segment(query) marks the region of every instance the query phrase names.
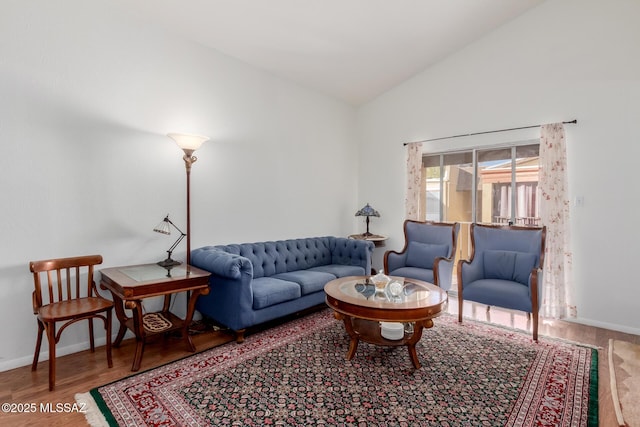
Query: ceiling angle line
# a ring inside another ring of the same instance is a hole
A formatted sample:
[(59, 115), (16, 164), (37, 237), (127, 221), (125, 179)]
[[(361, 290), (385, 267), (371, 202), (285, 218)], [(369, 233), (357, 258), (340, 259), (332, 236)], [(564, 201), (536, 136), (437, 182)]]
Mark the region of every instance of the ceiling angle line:
[[(519, 127), (502, 129), (487, 131), (464, 134), (455, 135), (451, 136), (428, 139), (418, 141), (408, 142), (403, 143), (403, 146), (414, 143), (420, 143), (436, 141), (440, 140), (457, 138), (464, 137), (487, 134), (526, 129), (535, 128), (543, 126), (543, 124), (537, 124), (539, 125), (534, 125)], [(569, 121), (563, 121), (562, 124), (577, 124), (577, 119)]]

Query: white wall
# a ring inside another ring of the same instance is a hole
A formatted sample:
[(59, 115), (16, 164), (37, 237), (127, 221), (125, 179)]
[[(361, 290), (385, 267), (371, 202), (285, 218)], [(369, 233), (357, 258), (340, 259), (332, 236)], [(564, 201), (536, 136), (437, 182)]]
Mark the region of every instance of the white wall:
[[(640, 334), (639, 300), (640, 290), (634, 269), (640, 232), (636, 224), (638, 217), (637, 163), (640, 156), (640, 58), (638, 54), (640, 3), (636, 0), (550, 0), (366, 105), (358, 111), (361, 148), (360, 198), (373, 204), (383, 216), (377, 220), (376, 231), (390, 235), (386, 249), (401, 249), (403, 240), (401, 227), (404, 217), (405, 151), (401, 143), (445, 136), (575, 119), (579, 124), (566, 126), (569, 162), (569, 190), (571, 197), (583, 196), (585, 205), (573, 209), (572, 228), (576, 294), (579, 322)], [(531, 132), (515, 132), (491, 137), (454, 139), (424, 144), (424, 150), (433, 152), (501, 141), (515, 141), (532, 137)], [(381, 263), (381, 254), (378, 250), (376, 263)]]
[[(327, 235), (347, 235), (353, 232), (357, 202), (357, 147), (355, 143), (355, 112), (354, 108), (259, 71), (223, 55), (146, 26), (105, 2), (76, 0), (40, 1), (5, 0), (0, 7), (0, 193), (3, 199), (0, 226), (0, 371), (31, 363), (37, 329), (31, 306), (32, 279), (27, 267), (30, 260), (95, 253), (104, 255), (103, 267), (151, 262), (161, 259), (175, 238), (154, 233), (152, 229), (168, 212), (176, 225), (185, 227), (185, 171), (181, 151), (165, 134), (172, 131), (208, 134), (213, 139), (196, 152), (199, 159), (192, 169), (192, 249), (203, 245)], [(87, 348), (85, 327), (67, 329), (58, 348), (59, 355)], [(183, 242), (173, 257), (184, 260), (186, 247)]]

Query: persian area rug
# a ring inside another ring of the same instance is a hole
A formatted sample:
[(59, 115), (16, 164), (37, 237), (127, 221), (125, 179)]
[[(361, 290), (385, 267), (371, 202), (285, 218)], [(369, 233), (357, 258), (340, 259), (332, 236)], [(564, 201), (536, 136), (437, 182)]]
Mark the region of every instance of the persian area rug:
[(417, 349), (423, 368), (414, 370), (405, 347), (380, 347), (361, 342), (352, 361), (344, 360), (350, 343), (342, 322), (335, 320), (331, 311), (325, 310), (248, 337), (243, 344), (230, 343), (95, 389), (76, 397), (80, 400), (92, 398), (107, 426), (251, 426), (260, 425), (307, 426), (316, 425), (367, 426), (597, 426), (597, 350), (543, 338), (535, 344), (529, 335), (468, 320), (459, 325), (453, 316), (445, 315), (435, 319), (435, 327), (425, 330)]
[(637, 405), (640, 401), (640, 345), (635, 344), (624, 341), (610, 339), (608, 352), (609, 358), (609, 368), (611, 383), (611, 392), (617, 419), (619, 426), (640, 427), (640, 407)]

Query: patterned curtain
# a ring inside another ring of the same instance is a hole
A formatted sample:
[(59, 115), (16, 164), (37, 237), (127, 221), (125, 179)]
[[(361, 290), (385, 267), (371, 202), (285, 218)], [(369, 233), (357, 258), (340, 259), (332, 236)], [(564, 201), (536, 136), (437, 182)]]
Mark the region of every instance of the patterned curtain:
[(420, 220), (420, 194), (422, 187), (422, 143), (417, 142), (407, 144), (407, 187), (405, 203), (406, 211), (406, 219), (415, 220)]
[(570, 206), (567, 190), (566, 149), (564, 128), (561, 123), (543, 125), (541, 129), (540, 150), (540, 172), (539, 187), (541, 195), (540, 214), (542, 224), (546, 226), (545, 256), (543, 271), (543, 288), (541, 312), (543, 317), (552, 318), (577, 317), (574, 302), (572, 272), (572, 254), (570, 250)]

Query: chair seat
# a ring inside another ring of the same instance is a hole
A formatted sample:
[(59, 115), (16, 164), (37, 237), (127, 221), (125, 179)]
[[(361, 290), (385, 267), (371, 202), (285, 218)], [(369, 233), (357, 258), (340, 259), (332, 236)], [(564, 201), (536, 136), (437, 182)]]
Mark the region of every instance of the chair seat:
[(113, 302), (107, 299), (99, 297), (86, 297), (73, 300), (64, 301), (53, 303), (40, 307), (38, 311), (38, 315), (41, 320), (46, 322), (55, 321), (62, 321), (80, 317), (85, 315), (90, 316), (101, 312), (114, 306)]
[(528, 287), (518, 282), (499, 279), (481, 279), (464, 285), (464, 300), (468, 300), (478, 302), (483, 304), (528, 312), (532, 312), (531, 299)]

